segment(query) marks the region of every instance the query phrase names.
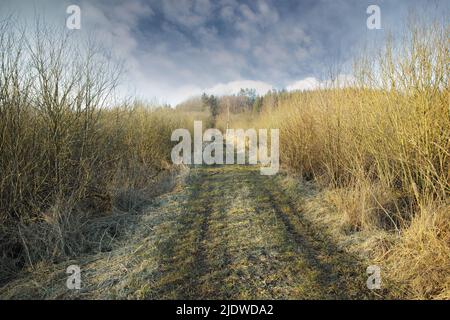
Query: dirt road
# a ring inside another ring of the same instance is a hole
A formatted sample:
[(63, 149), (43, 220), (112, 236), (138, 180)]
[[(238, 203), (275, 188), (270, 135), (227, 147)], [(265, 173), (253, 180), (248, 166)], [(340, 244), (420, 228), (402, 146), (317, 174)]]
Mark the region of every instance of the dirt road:
[[(366, 265), (339, 249), (320, 227), (309, 221), (297, 204), (284, 192), (279, 183), (279, 176), (261, 176), (258, 168), (250, 166), (219, 166), (192, 168), (185, 185), (159, 198), (157, 202), (145, 209), (132, 223), (110, 251), (61, 264), (49, 270), (47, 266), (32, 272), (32, 282), (28, 276), (11, 283), (0, 291), (2, 298), (30, 296), (44, 298), (128, 298), (151, 299), (183, 298), (190, 299), (303, 299), (374, 298), (366, 287)], [(70, 264), (79, 264), (82, 272), (82, 289), (77, 291), (68, 290), (65, 286), (67, 276), (64, 269)]]

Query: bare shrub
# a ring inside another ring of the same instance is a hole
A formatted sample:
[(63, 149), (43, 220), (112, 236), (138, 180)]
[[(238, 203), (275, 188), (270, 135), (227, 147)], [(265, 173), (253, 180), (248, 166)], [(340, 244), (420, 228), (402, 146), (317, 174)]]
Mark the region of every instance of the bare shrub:
[[(94, 219), (116, 214), (117, 198), (121, 190), (128, 190), (132, 193), (143, 193), (143, 197), (153, 197), (166, 189), (165, 179), (172, 179), (166, 172), (173, 172), (170, 163), (170, 135), (173, 129), (181, 127), (189, 128), (184, 114), (171, 109), (136, 103), (132, 104), (112, 105), (112, 95), (116, 89), (121, 71), (120, 65), (104, 50), (88, 41), (83, 42), (72, 34), (53, 29), (38, 21), (33, 31), (19, 28), (14, 20), (7, 20), (0, 25), (0, 151), (0, 216), (1, 228), (0, 251), (1, 267), (0, 280), (9, 278), (18, 270), (24, 267), (32, 267), (40, 261), (56, 261), (91, 250), (98, 250), (105, 238), (106, 225), (93, 223)], [(101, 228), (95, 230), (89, 224)]]
[(450, 58), (448, 54), (449, 29), (447, 24), (423, 25), (412, 23), (408, 32), (397, 45), (389, 38), (377, 57), (363, 56), (355, 61), (354, 68), (355, 83), (345, 88), (334, 86), (306, 92), (285, 92), (277, 94), (275, 105), (272, 94), (256, 122), (257, 126), (280, 128), (280, 153), (282, 165), (333, 190), (330, 198), (336, 209), (342, 213), (342, 224), (345, 230), (384, 230), (394, 233), (401, 239), (386, 264), (396, 278), (411, 282), (412, 296), (422, 298), (437, 297), (448, 298), (448, 286), (444, 274), (450, 263), (448, 235), (449, 229), (448, 221), (450, 186), (450, 143), (449, 74)]

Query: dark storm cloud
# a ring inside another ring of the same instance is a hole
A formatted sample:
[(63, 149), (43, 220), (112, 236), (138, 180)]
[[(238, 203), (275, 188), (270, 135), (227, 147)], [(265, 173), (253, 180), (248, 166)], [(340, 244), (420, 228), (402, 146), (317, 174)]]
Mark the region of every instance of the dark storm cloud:
[[(405, 21), (410, 10), (433, 14), (448, 11), (448, 1), (410, 1), (322, 0), (284, 1), (262, 0), (250, 1), (222, 0), (218, 1), (206, 0), (181, 1), (177, 0), (151, 1), (138, 0), (124, 1), (90, 1), (82, 0), (72, 2), (80, 5), (82, 12), (82, 32), (94, 32), (99, 40), (111, 47), (126, 60), (128, 83), (135, 88), (137, 94), (147, 98), (154, 96), (173, 103), (204, 90), (219, 93), (237, 91), (241, 85), (252, 86), (262, 92), (272, 88), (292, 87), (296, 83), (302, 85), (306, 78), (317, 84), (326, 77), (326, 71), (330, 66), (339, 65), (342, 73), (346, 73), (352, 57), (361, 45), (374, 42), (382, 38), (387, 30), (397, 31)], [(382, 30), (368, 30), (366, 26), (366, 9), (369, 4), (377, 4), (381, 7)], [(34, 2), (51, 12), (52, 17), (65, 16), (64, 6), (73, 3), (68, 1), (55, 5), (55, 0)], [(32, 5), (32, 1), (24, 1), (21, 5), (27, 4)], [(14, 7), (16, 2), (10, 2), (9, 6)]]

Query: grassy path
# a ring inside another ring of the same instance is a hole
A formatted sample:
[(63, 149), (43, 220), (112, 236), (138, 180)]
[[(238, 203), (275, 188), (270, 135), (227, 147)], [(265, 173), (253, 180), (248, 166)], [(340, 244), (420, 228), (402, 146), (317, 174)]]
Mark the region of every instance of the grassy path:
[(171, 276), (166, 273), (165, 277), (176, 280), (169, 286), (163, 286), (161, 292), (162, 296), (181, 298), (291, 298), (363, 298), (368, 296), (365, 287), (365, 268), (355, 259), (338, 250), (328, 238), (310, 225), (290, 200), (279, 188), (276, 177), (261, 176), (257, 167), (217, 167), (196, 169), (196, 175), (190, 184), (191, 194), (187, 203), (183, 208), (184, 213), (181, 218), (183, 227), (162, 245), (163, 262)]
[(100, 254), (73, 262), (80, 264), (83, 271), (83, 289), (77, 292), (69, 292), (64, 286), (66, 262), (47, 276), (39, 277), (39, 271), (34, 272), (34, 285), (25, 285), (26, 278), (17, 281), (0, 290), (1, 297), (18, 297), (31, 296), (45, 298), (76, 298), (211, 299), (302, 299), (373, 298), (365, 287), (365, 267), (355, 258), (339, 250), (320, 228), (309, 222), (302, 212), (280, 188), (278, 176), (261, 176), (258, 168), (250, 166), (224, 166), (220, 167), (201, 167), (192, 169), (185, 186), (161, 198), (159, 204), (146, 210), (136, 225), (111, 252)]

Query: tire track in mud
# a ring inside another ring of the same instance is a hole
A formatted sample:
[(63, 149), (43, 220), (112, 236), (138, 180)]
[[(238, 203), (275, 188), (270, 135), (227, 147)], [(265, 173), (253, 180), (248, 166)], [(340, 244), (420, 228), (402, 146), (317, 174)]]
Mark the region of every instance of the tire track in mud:
[[(153, 275), (156, 285), (153, 289), (149, 298), (163, 298), (192, 299), (206, 298), (214, 292), (208, 289), (209, 275), (212, 271), (211, 260), (212, 255), (209, 249), (211, 220), (211, 216), (218, 211), (222, 217), (227, 210), (225, 206), (218, 208), (216, 203), (220, 203), (220, 191), (224, 184), (223, 180), (217, 181), (214, 175), (218, 173), (213, 169), (199, 168), (201, 169), (193, 169), (189, 183), (190, 192), (187, 201), (181, 205), (181, 212), (170, 235), (158, 245), (158, 255), (160, 263), (160, 273)], [(220, 252), (221, 260), (223, 260), (222, 268), (226, 268), (231, 259), (228, 253), (226, 243), (222, 241)], [(229, 194), (229, 189), (224, 191)], [(219, 278), (216, 283), (221, 283)]]
[[(201, 280), (202, 276), (208, 272), (207, 255), (205, 242), (207, 238), (207, 235), (209, 227), (209, 221), (211, 213), (211, 202), (206, 202), (201, 210), (197, 214), (201, 215), (202, 219), (200, 226), (199, 234), (197, 239), (196, 250), (194, 256), (194, 260), (193, 264), (192, 273), (190, 276), (193, 280), (192, 288), (188, 292), (193, 294), (187, 297), (194, 299), (202, 295), (202, 291), (201, 290), (202, 284)], [(208, 191), (211, 191), (211, 186), (208, 186)]]
[(207, 257), (207, 263), (210, 268), (208, 274), (203, 274), (204, 279), (201, 289), (201, 295), (196, 297), (209, 299), (216, 298), (227, 298), (227, 291), (223, 285), (223, 281), (230, 272), (230, 268), (233, 258), (229, 251), (229, 234), (227, 231), (227, 216), (233, 204), (233, 200), (240, 196), (230, 186), (238, 186), (240, 182), (235, 180), (236, 176), (229, 176), (223, 173), (220, 168), (207, 170), (212, 174), (207, 177), (209, 184), (213, 186), (214, 197), (205, 199), (207, 201), (214, 201), (214, 210), (211, 211), (208, 222), (208, 232), (205, 239), (206, 245), (201, 249), (205, 250), (204, 257)]
[[(293, 205), (292, 200), (281, 191), (267, 187), (268, 185), (272, 186), (276, 183), (257, 183), (258, 189), (267, 195), (269, 202), (277, 217), (282, 223), (285, 229), (287, 238), (296, 244), (299, 253), (305, 260), (317, 273), (317, 280), (320, 284), (320, 288), (324, 297), (329, 298), (345, 299), (354, 298), (364, 298), (368, 293), (365, 289), (362, 275), (364, 271), (361, 267), (358, 273), (359, 262), (356, 257), (352, 257), (338, 248), (331, 239), (325, 237), (322, 231), (312, 230), (310, 224), (305, 221), (305, 218), (297, 208)], [(353, 283), (348, 283), (348, 279), (340, 279), (340, 267), (345, 270), (345, 276), (354, 279)], [(352, 291), (351, 287), (358, 287), (358, 283), (361, 290)], [(296, 222), (291, 221), (295, 218)]]
[[(166, 234), (161, 234), (161, 240), (157, 245), (159, 265), (158, 271), (153, 274), (149, 277), (152, 281), (153, 285), (146, 298), (173, 299), (190, 299), (199, 294), (195, 289), (199, 284), (194, 280), (197, 279), (199, 272), (205, 268), (204, 259), (197, 248), (201, 245), (202, 237), (202, 227), (205, 223), (204, 215), (210, 211), (208, 207), (200, 206), (198, 211), (191, 210), (192, 207), (198, 207), (196, 200), (202, 193), (206, 181), (200, 172), (197, 174), (191, 174), (189, 178), (188, 189), (188, 199), (184, 202), (179, 204), (180, 207), (178, 216), (167, 228)], [(203, 233), (207, 233), (205, 229)]]
[(194, 280), (191, 290), (192, 295), (188, 297), (193, 299), (206, 298), (212, 298), (217, 296), (216, 290), (222, 278), (213, 277), (214, 273), (218, 271), (214, 264), (217, 260), (221, 261), (220, 266), (221, 270), (227, 270), (231, 260), (231, 257), (229, 253), (226, 239), (222, 238), (220, 242), (220, 251), (216, 252), (210, 248), (214, 238), (210, 229), (214, 227), (214, 223), (224, 221), (229, 205), (221, 203), (224, 197), (221, 191), (230, 194), (222, 175), (216, 175), (220, 170), (220, 168), (212, 167), (202, 173), (203, 184), (195, 198), (194, 201), (199, 201), (204, 207), (196, 213), (202, 215), (202, 222), (200, 228), (199, 234), (191, 276)]

